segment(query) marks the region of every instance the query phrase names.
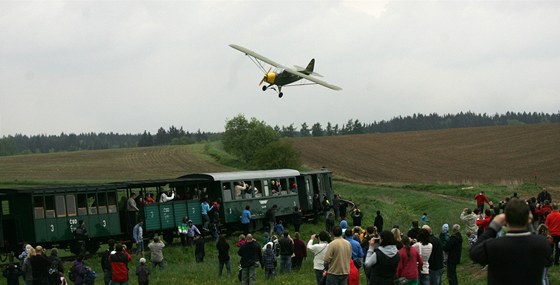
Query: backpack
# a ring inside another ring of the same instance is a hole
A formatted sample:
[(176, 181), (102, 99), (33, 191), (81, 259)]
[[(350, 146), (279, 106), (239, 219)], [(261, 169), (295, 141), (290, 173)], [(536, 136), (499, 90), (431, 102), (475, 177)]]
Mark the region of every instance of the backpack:
[(96, 277), (96, 273), (91, 267), (87, 266), (84, 268), (86, 269), (86, 273), (84, 277), (84, 284), (87, 285), (94, 285)]

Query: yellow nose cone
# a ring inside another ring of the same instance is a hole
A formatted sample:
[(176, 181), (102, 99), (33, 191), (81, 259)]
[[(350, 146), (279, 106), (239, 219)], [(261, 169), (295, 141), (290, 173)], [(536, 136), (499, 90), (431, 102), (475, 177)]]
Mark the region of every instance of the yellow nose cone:
[(268, 72), (270, 73), (265, 74), (265, 78), (267, 83), (272, 84), (274, 84), (276, 76), (276, 73), (272, 72)]

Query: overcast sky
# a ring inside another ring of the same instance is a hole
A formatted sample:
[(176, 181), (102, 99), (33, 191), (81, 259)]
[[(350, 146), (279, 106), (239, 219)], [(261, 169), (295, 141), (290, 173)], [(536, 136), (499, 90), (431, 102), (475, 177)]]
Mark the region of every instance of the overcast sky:
[[(557, 113), (560, 109), (560, 1), (320, 1), (70, 1), (0, 1), (0, 135), (99, 132), (139, 133), (145, 130), (155, 133), (159, 127), (181, 126), (188, 131), (223, 131), (226, 120), (240, 114), (280, 126), (322, 123), (344, 124), (351, 118), (368, 123), (416, 113), (454, 113), (469, 111), (488, 114), (523, 111)], [(311, 58), (316, 58), (315, 71), (325, 76), (323, 80), (342, 87), (343, 91), (335, 91), (319, 86), (284, 87), (284, 98), (279, 99), (274, 91), (262, 92), (258, 84), (263, 74), (247, 56), (229, 47), (231, 42), (246, 47), (287, 66), (305, 66)]]

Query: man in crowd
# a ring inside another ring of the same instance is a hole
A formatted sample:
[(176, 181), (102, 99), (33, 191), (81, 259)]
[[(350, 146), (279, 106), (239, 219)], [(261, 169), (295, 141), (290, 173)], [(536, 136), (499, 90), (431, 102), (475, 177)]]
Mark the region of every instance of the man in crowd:
[(545, 223), (549, 230), (549, 234), (552, 236), (553, 240), (554, 258), (554, 264), (557, 265), (559, 264), (560, 255), (560, 251), (558, 247), (560, 240), (560, 213), (558, 209), (558, 204), (554, 203), (552, 206), (552, 212), (549, 213), (546, 218)]
[(326, 285), (346, 285), (348, 281), (348, 275), (350, 272), (350, 261), (352, 257), (352, 249), (350, 243), (342, 238), (342, 228), (336, 225), (333, 229), (334, 240), (327, 247), (324, 259), (325, 267), (328, 267)]
[(128, 264), (131, 260), (131, 256), (126, 252), (123, 245), (119, 243), (115, 247), (115, 251), (111, 253), (109, 257), (109, 261), (111, 265), (111, 285), (127, 285), (128, 283), (129, 275)]
[(290, 238), (288, 230), (283, 232), (283, 238), (279, 239), (280, 255), (280, 273), (290, 273), (291, 271), (292, 264), (291, 262), (291, 258), (294, 252), (294, 243), (292, 239)]
[(241, 270), (241, 277), (242, 285), (252, 285), (256, 284), (256, 275), (255, 271), (256, 266), (256, 262), (261, 260), (262, 253), (260, 247), (257, 243), (253, 238), (252, 234), (246, 234), (246, 242), (238, 249), (238, 254), (241, 258), (240, 262)]
[(460, 227), (458, 224), (454, 224), (452, 228), (452, 233), (450, 237), (448, 242), (444, 245), (443, 244), (443, 249), (448, 253), (447, 268), (447, 277), (450, 285), (458, 285), (457, 273), (456, 269), (461, 260), (462, 246), (462, 240), (463, 242), (462, 236), (460, 232)]
[[(525, 202), (519, 199), (513, 199), (506, 205), (505, 214), (498, 215), (494, 218), (489, 227), (478, 239), (474, 246), (470, 249), (470, 256), (473, 261), (484, 265), (488, 265), (488, 284), (542, 284), (544, 268), (552, 264), (551, 249), (545, 237), (540, 235), (534, 235), (527, 229), (531, 219), (529, 207)], [(497, 234), (506, 223), (508, 227), (507, 233), (504, 237), (496, 238)]]
[(35, 254), (37, 255), (31, 257), (30, 260), (33, 278), (33, 285), (48, 285), (49, 270), (51, 263), (47, 256), (43, 253), (43, 247), (39, 245), (35, 249)]

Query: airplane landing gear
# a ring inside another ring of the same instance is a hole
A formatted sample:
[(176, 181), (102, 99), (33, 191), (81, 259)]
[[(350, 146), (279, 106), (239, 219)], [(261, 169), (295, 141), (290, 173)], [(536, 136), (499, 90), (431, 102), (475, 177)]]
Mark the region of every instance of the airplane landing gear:
[(281, 98), (283, 97), (283, 93), (281, 92), (279, 92), (278, 97)]
[(262, 91), (266, 91), (267, 90), (267, 86), (265, 85), (262, 86)]

